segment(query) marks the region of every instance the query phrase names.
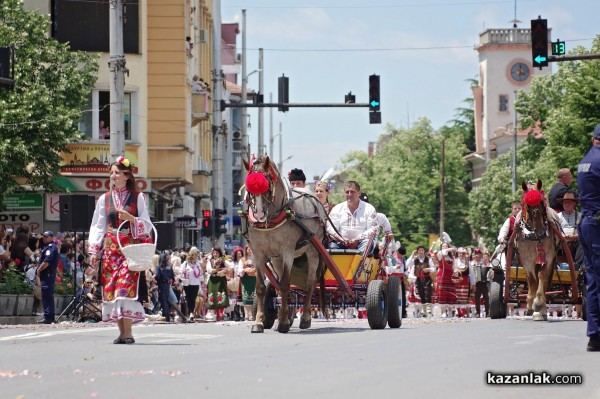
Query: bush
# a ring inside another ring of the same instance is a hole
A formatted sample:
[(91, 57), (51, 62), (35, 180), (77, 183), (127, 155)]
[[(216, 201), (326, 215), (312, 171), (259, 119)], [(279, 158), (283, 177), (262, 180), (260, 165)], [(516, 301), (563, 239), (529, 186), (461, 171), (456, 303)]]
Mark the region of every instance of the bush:
[(14, 263), (10, 263), (8, 268), (4, 269), (0, 283), (0, 294), (11, 294), (15, 295), (22, 294), (32, 294), (33, 288), (23, 273), (19, 271)]

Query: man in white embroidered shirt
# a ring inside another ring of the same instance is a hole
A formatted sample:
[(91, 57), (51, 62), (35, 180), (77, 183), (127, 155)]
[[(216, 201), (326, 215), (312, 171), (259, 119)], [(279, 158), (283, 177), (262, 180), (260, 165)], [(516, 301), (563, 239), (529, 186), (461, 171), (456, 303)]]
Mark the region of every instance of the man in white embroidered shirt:
[[(366, 250), (369, 243), (376, 233), (378, 228), (377, 213), (374, 207), (368, 203), (360, 200), (360, 185), (355, 181), (348, 181), (344, 187), (344, 192), (346, 201), (339, 204), (334, 207), (329, 214), (330, 222), (327, 226), (327, 231), (331, 239), (329, 246), (330, 249), (358, 249), (362, 254)], [(368, 252), (371, 253), (373, 249), (373, 245), (371, 245)]]

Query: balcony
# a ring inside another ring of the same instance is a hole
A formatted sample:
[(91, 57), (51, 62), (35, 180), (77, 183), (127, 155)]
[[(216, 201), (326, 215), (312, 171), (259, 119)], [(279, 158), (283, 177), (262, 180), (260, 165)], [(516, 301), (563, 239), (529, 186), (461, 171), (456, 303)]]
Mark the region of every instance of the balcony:
[(192, 126), (195, 126), (202, 121), (205, 121), (209, 119), (209, 106), (211, 98), (209, 92), (206, 91), (202, 92), (192, 92)]

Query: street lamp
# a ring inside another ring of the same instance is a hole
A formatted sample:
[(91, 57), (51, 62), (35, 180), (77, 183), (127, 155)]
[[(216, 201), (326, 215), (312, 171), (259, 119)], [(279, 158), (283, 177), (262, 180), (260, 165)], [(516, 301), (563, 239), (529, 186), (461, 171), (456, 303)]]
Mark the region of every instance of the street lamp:
[(292, 158), (294, 156), (292, 155), (291, 155), (286, 158), (280, 161), (278, 166), (281, 174), (283, 174), (283, 163), (288, 160)]
[[(242, 122), (241, 126), (242, 146), (245, 152), (247, 151), (248, 145), (248, 141), (247, 130), (249, 126), (249, 123), (247, 123), (248, 114), (247, 113), (247, 108), (244, 106), (242, 109)], [(247, 84), (249, 76), (255, 73), (263, 71), (261, 69), (257, 69), (242, 77), (242, 103), (245, 104), (247, 99)]]

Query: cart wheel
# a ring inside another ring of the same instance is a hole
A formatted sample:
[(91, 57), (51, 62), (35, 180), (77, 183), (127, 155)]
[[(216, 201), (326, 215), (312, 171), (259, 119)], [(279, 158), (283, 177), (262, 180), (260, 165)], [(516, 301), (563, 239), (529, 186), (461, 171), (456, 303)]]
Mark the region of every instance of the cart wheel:
[[(266, 291), (264, 299), (264, 321), (263, 323), (264, 329), (271, 329), (273, 326), (277, 317), (277, 310), (275, 302), (277, 295), (275, 290), (268, 281), (266, 284)], [(257, 298), (255, 295), (253, 306), (253, 313), (254, 319), (256, 319), (257, 309)]]
[(391, 328), (399, 328), (402, 323), (401, 311), (402, 305), (402, 300), (400, 297), (400, 278), (397, 276), (392, 276), (388, 279), (387, 288), (387, 301), (388, 307), (387, 311), (388, 317), (388, 326)]
[(490, 297), (490, 315), (491, 319), (502, 319), (506, 318), (506, 303), (504, 303), (503, 286), (504, 276), (502, 272), (495, 272), (493, 281), (491, 282)]
[(387, 323), (387, 307), (386, 288), (384, 282), (381, 280), (373, 280), (368, 285), (366, 297), (366, 305), (368, 322), (371, 329), (384, 329)]

